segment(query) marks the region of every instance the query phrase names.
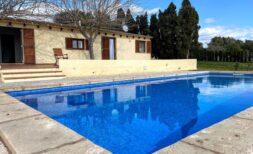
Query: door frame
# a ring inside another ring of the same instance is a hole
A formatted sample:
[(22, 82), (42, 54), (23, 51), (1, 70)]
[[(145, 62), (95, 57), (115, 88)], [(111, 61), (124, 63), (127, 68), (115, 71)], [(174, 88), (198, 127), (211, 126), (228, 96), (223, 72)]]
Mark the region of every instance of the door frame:
[[(102, 60), (117, 60), (117, 50), (116, 46), (117, 42), (116, 41), (116, 37), (112, 37), (102, 36), (101, 41), (101, 56)], [(108, 39), (108, 43), (109, 57), (110, 58), (110, 47), (109, 40), (112, 39), (114, 40), (114, 59), (105, 59), (103, 56), (104, 48), (103, 49), (104, 45), (103, 47), (104, 43), (103, 45), (104, 41), (103, 43), (104, 39)]]

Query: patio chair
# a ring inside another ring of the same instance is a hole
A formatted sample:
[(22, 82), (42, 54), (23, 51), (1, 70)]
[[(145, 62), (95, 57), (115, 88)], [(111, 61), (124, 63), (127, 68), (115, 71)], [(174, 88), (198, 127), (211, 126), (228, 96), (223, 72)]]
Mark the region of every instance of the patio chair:
[(63, 54), (62, 49), (60, 48), (53, 48), (54, 55), (56, 60), (56, 65), (58, 65), (59, 59), (68, 59), (68, 54)]

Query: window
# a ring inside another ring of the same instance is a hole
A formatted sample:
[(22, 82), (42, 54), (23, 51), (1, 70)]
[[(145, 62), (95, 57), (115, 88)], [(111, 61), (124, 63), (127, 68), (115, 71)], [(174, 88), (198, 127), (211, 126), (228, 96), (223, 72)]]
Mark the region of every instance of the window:
[(76, 40), (72, 40), (72, 48), (77, 49), (78, 47), (78, 41)]
[(84, 42), (85, 40), (83, 39), (70, 38), (66, 38), (66, 49), (70, 49), (71, 51), (71, 49), (82, 50), (86, 49), (87, 50), (88, 48), (88, 44), (86, 40), (86, 46), (85, 44), (84, 46)]
[(144, 41), (140, 41), (139, 44), (139, 52), (141, 53), (145, 53), (145, 42)]
[(145, 53), (146, 51), (146, 42), (144, 41), (136, 41), (136, 53)]
[(142, 41), (136, 40), (136, 53), (151, 53), (152, 51), (152, 46), (151, 41)]
[(150, 95), (150, 87), (148, 86), (136, 86), (136, 98), (138, 98), (149, 97)]

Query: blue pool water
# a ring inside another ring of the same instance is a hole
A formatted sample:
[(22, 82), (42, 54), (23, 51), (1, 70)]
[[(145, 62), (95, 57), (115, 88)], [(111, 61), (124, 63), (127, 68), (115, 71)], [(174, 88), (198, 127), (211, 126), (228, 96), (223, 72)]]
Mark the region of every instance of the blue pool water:
[(151, 153), (174, 143), (190, 135), (227, 118), (241, 111), (253, 106), (253, 78), (213, 76), (207, 75), (203, 77), (194, 77), (172, 81), (163, 81), (143, 82), (112, 86), (92, 88), (87, 88), (68, 91), (58, 89), (56, 93), (49, 90), (42, 90), (38, 92), (13, 92), (9, 93), (33, 108), (42, 112), (50, 117), (75, 131), (97, 144), (114, 153), (125, 154), (144, 154)]

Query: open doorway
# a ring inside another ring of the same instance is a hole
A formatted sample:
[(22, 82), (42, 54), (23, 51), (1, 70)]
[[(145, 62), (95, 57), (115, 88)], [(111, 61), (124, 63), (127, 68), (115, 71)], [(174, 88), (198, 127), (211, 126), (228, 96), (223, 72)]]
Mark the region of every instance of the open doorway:
[(14, 28), (0, 27), (0, 63), (22, 63), (23, 61), (23, 55), (21, 45), (21, 33), (20, 29)]
[(13, 35), (2, 35), (1, 38), (1, 43), (2, 59), (2, 63), (15, 63), (15, 40)]

